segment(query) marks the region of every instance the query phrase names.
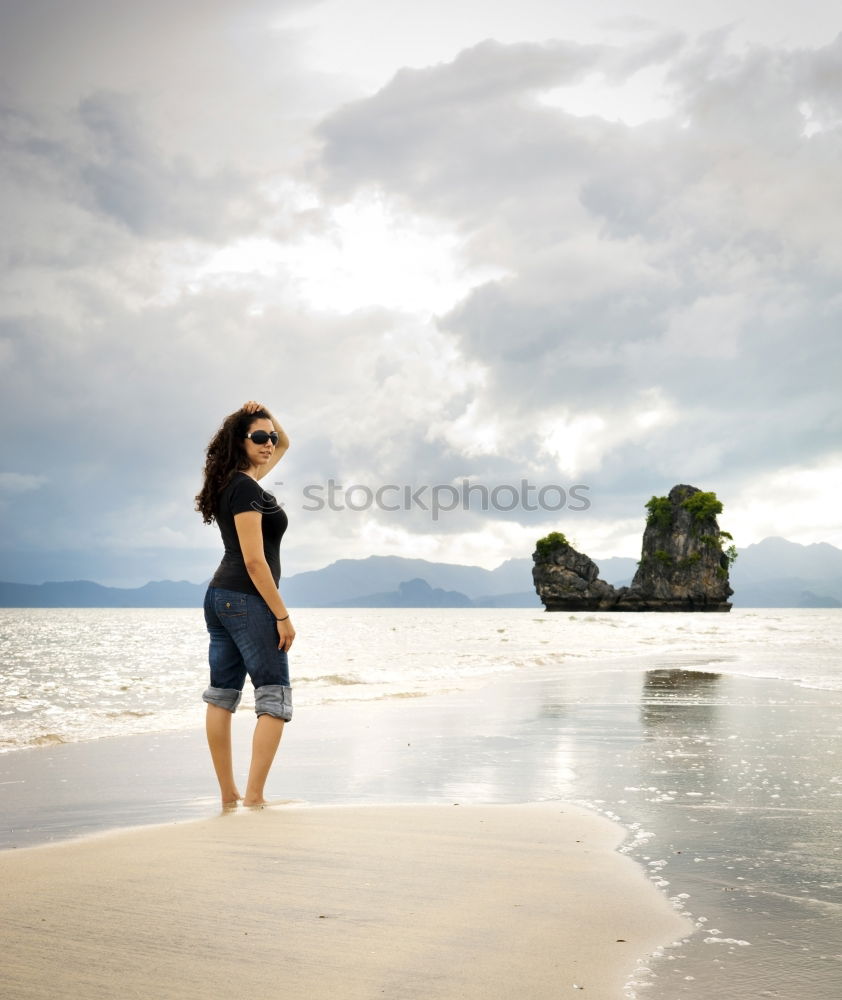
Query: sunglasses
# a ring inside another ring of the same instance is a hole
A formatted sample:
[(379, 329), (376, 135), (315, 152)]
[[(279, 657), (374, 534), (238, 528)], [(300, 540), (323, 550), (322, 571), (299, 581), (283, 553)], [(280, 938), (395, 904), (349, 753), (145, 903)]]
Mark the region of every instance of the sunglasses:
[(278, 433), (274, 431), (268, 432), (261, 430), (249, 431), (245, 436), (257, 445), (262, 445), (270, 441), (273, 446), (277, 445), (279, 438)]

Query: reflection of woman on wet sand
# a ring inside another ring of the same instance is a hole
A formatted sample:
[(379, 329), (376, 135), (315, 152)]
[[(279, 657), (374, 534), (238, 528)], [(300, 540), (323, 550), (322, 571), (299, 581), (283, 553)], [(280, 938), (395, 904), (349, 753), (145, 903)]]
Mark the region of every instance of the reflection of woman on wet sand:
[(206, 725), (208, 743), (224, 807), (233, 807), (241, 798), (233, 773), (230, 723), (241, 697), (247, 673), (255, 689), (256, 724), (244, 804), (251, 807), (264, 804), (264, 787), (286, 723), (293, 717), (287, 655), (296, 634), (278, 588), (280, 576), (280, 544), (288, 518), (273, 496), (257, 484), (278, 463), (290, 444), (287, 435), (269, 411), (253, 400), (227, 417), (208, 446), (202, 489), (196, 498), (196, 507), (206, 524), (216, 520), (226, 549), (205, 596), (204, 613), (209, 636), (210, 682), (202, 697), (207, 704)]
[(644, 696), (666, 691), (691, 695), (710, 695), (722, 676), (717, 673), (680, 669), (654, 669), (646, 672), (644, 686)]
[(708, 724), (717, 717), (719, 710), (716, 698), (722, 675), (717, 673), (679, 669), (657, 669), (647, 671), (645, 675), (640, 708), (642, 720), (646, 726), (661, 726), (675, 721), (673, 708), (694, 709), (697, 724)]

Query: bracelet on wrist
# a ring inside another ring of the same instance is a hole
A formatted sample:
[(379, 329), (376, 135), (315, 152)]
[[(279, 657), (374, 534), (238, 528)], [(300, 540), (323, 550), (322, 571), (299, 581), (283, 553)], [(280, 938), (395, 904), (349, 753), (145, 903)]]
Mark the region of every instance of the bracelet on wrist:
[(288, 613), (285, 617), (281, 618), (275, 618), (276, 622), (282, 622), (289, 619), (290, 615)]

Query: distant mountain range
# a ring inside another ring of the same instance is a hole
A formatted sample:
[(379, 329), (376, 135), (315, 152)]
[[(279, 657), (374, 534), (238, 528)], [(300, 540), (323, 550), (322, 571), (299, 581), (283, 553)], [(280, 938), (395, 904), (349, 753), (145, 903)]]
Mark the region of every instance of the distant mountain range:
[[(365, 559), (342, 559), (318, 570), (293, 575), (282, 582), (283, 599), (292, 607), (542, 607), (532, 585), (532, 558), (510, 559), (491, 571), (478, 567), (391, 556), (371, 556)], [(734, 607), (842, 607), (842, 550), (826, 543), (802, 545), (780, 538), (769, 538), (740, 550), (731, 574)], [(206, 584), (157, 580), (138, 588), (111, 588), (85, 580), (39, 584), (0, 583), (0, 607), (201, 607)], [(636, 569), (635, 559), (614, 557), (600, 561), (600, 577), (618, 587), (630, 583)]]

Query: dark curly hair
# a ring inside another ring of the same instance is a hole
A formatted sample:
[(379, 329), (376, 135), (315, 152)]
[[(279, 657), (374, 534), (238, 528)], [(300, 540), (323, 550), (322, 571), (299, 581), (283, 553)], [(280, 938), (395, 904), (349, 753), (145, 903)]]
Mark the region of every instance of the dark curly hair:
[(262, 408), (252, 412), (241, 409), (227, 416), (207, 447), (202, 488), (195, 498), (195, 508), (202, 516), (204, 523), (211, 524), (216, 516), (220, 493), (230, 481), (235, 471), (247, 469), (250, 465), (242, 442), (250, 427), (257, 419), (271, 419), (270, 414)]

